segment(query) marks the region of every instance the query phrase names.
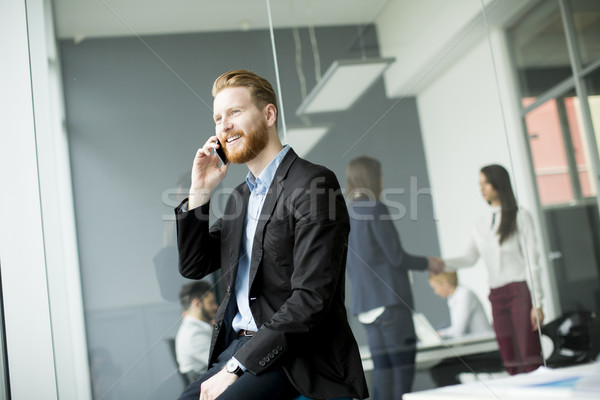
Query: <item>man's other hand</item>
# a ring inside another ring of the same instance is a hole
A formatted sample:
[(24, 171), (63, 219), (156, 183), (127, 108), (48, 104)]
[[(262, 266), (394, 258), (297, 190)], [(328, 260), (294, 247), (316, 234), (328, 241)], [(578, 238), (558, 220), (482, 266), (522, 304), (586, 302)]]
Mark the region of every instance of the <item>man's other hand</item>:
[(199, 400), (215, 400), (219, 396), (232, 384), (238, 379), (237, 375), (227, 372), (224, 367), (222, 370), (212, 377), (202, 383), (200, 395)]

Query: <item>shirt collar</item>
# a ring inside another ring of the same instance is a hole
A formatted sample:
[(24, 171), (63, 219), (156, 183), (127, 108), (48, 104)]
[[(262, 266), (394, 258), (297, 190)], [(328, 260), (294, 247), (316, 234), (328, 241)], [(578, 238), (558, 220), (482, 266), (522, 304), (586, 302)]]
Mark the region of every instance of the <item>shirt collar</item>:
[(246, 182), (251, 192), (256, 190), (260, 193), (265, 193), (269, 187), (270, 187), (276, 172), (283, 159), (289, 150), (290, 149), (289, 145), (285, 145), (284, 147), (265, 168), (258, 177), (254, 177), (254, 175), (249, 171), (246, 178)]

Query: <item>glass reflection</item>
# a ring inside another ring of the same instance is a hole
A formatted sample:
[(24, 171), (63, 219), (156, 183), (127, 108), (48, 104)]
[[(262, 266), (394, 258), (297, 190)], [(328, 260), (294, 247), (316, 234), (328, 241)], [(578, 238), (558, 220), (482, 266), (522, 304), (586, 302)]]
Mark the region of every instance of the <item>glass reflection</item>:
[[(582, 363), (596, 356), (600, 344), (594, 339), (600, 328), (591, 316), (599, 310), (598, 297), (599, 290), (598, 251), (600, 244), (598, 236), (597, 173), (595, 167), (599, 155), (595, 147), (597, 130), (594, 100), (597, 91), (594, 77), (597, 72), (588, 71), (599, 62), (596, 41), (592, 44), (591, 35), (597, 36), (597, 3), (573, 0), (566, 2), (573, 15), (573, 19), (566, 18), (568, 24), (572, 24), (577, 34), (573, 46), (579, 46), (581, 59), (574, 62), (589, 67), (582, 72), (588, 76), (579, 83), (570, 78), (561, 81), (547, 81), (553, 85), (540, 86), (534, 91), (527, 82), (521, 81), (522, 103), (529, 144), (529, 150), (536, 178), (538, 199), (542, 207), (544, 233), (550, 266), (549, 273), (554, 282), (552, 294), (559, 313), (543, 327), (542, 333), (553, 340), (554, 348), (551, 354), (546, 354), (548, 366), (561, 366)], [(510, 28), (512, 44), (519, 53), (518, 42), (529, 41), (528, 36), (536, 37), (533, 32), (526, 33), (527, 18), (523, 18)], [(550, 2), (540, 2), (529, 11), (528, 15), (554, 15), (555, 11), (550, 12)], [(589, 116), (576, 93), (577, 82), (588, 92)], [(593, 124), (593, 132), (585, 131)], [(540, 104), (536, 102), (539, 98), (546, 100)], [(573, 329), (567, 328), (565, 324), (572, 324)], [(562, 49), (562, 39), (557, 44)], [(580, 340), (573, 340), (573, 336), (578, 336)], [(592, 124), (584, 123), (587, 118)]]

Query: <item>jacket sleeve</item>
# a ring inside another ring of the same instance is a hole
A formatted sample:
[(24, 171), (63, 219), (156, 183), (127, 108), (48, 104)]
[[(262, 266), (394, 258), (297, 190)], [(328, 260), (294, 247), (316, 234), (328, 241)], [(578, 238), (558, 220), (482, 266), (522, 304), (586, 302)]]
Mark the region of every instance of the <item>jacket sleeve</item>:
[[(320, 171), (320, 175), (307, 178), (306, 184), (286, 201), (286, 208), (294, 215), (295, 230), (289, 234), (294, 236), (293, 261), (293, 271), (291, 275), (291, 294), (274, 314), (270, 320), (262, 325), (252, 339), (236, 352), (235, 358), (253, 374), (258, 374), (268, 368), (288, 351), (291, 339), (298, 338), (297, 334), (307, 334), (323, 322), (333, 302), (342, 298), (339, 286), (343, 284), (349, 227), (348, 215), (345, 202), (340, 193), (339, 185), (333, 173)], [(315, 187), (307, 188), (316, 182), (321, 182)]]
[(179, 271), (184, 277), (192, 279), (200, 279), (219, 268), (220, 264), (220, 232), (221, 220), (219, 220), (209, 229), (209, 216), (210, 202), (193, 210), (188, 211), (184, 211), (187, 207), (188, 201), (186, 198), (175, 210), (177, 225), (177, 241), (179, 256)]
[(428, 266), (428, 261), (426, 257), (411, 255), (404, 250), (401, 243), (399, 235), (394, 224), (389, 218), (386, 207), (382, 204), (378, 203), (374, 210), (373, 218), (369, 222), (369, 228), (372, 232), (376, 241), (380, 246), (389, 264), (407, 270), (425, 270)]
[(478, 250), (476, 244), (475, 239), (476, 238), (472, 237), (465, 251), (461, 255), (454, 257), (448, 258), (444, 258), (445, 268), (448, 271), (455, 271), (460, 268), (473, 266), (478, 260), (480, 258), (480, 254)]

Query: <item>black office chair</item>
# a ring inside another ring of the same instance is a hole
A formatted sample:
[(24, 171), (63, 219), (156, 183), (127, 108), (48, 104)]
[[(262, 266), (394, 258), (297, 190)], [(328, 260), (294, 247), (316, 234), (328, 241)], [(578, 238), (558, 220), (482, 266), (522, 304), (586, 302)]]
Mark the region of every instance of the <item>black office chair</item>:
[(555, 320), (545, 324), (542, 328), (542, 333), (547, 336), (552, 340), (554, 347), (552, 354), (546, 360), (546, 364), (550, 367), (560, 367), (582, 363), (592, 360), (590, 341), (590, 331), (589, 327), (591, 320), (596, 316), (592, 313), (586, 310), (582, 311), (567, 312)]
[(177, 372), (182, 379), (184, 386), (184, 388), (188, 386), (188, 385), (192, 383), (189, 376), (186, 374), (181, 373), (179, 369), (179, 365), (177, 360), (175, 342), (175, 338), (166, 338), (167, 343), (169, 348), (169, 351), (175, 363), (177, 370)]

